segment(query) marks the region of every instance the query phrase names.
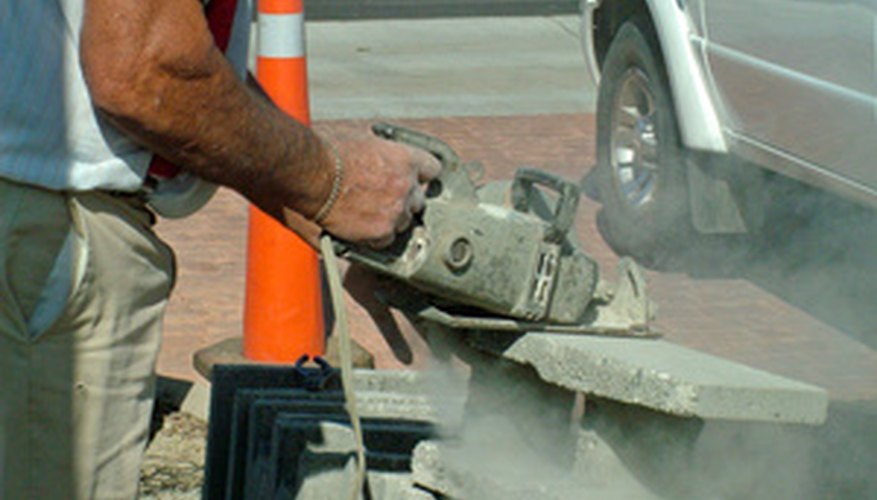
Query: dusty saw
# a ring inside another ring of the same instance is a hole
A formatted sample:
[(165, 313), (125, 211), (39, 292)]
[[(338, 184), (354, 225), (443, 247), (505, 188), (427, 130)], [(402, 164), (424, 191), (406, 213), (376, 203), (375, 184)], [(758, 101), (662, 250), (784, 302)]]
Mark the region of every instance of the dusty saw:
[(643, 278), (632, 261), (622, 260), (619, 270), (622, 278), (617, 286), (611, 286), (599, 280), (597, 263), (579, 248), (577, 238), (571, 232), (579, 199), (579, 190), (575, 184), (553, 174), (533, 168), (519, 168), (513, 180), (475, 185), (484, 170), (479, 163), (464, 163), (448, 145), (436, 138), (406, 128), (378, 123), (372, 127), (375, 135), (426, 150), (440, 160), (442, 167), (439, 176), (427, 185), (425, 208), (412, 225), (390, 248), (378, 251), (341, 244), (336, 247), (344, 257), (419, 290), (427, 300), (396, 299), (393, 305), (416, 309), (416, 315), (458, 328), (525, 331), (548, 330), (590, 333), (646, 334), (651, 311), (643, 292)]

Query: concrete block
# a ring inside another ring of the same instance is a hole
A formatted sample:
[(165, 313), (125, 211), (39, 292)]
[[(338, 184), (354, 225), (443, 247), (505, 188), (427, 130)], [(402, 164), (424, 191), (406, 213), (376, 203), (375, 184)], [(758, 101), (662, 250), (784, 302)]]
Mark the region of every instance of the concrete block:
[(461, 445), (456, 443), (433, 441), (423, 441), (415, 448), (412, 459), (412, 475), (414, 483), (424, 489), (436, 493), (440, 498), (491, 500), (561, 500), (578, 497), (573, 493), (577, 489), (566, 479), (561, 479), (561, 474), (544, 475), (532, 469), (509, 467), (505, 459), (493, 450)]
[(417, 488), (414, 484), (410, 473), (376, 472), (372, 471), (368, 473), (368, 484), (373, 500), (435, 500), (435, 496), (427, 491)]
[[(363, 418), (371, 417), (388, 419), (415, 420), (435, 422), (437, 418), (437, 411), (428, 397), (420, 395), (393, 393), (363, 392), (356, 391), (357, 410)], [(462, 413), (462, 405), (460, 405), (460, 413)]]
[(332, 500), (340, 498), (349, 498), (350, 493), (355, 476), (355, 459), (348, 454), (341, 456), (336, 456), (340, 462), (327, 467), (326, 458), (317, 456), (309, 452), (304, 452), (298, 459), (299, 477), (299, 482), (294, 488), (289, 484), (282, 484), (274, 497), (302, 500)]
[[(297, 465), (299, 481), (298, 491), (294, 492), (294, 498), (301, 500), (335, 500), (339, 498), (348, 498), (355, 478), (354, 438), (352, 430), (348, 425), (323, 421), (319, 426), (323, 441), (319, 442), (309, 442), (299, 457)], [(366, 473), (372, 500), (434, 500), (432, 495), (415, 487), (409, 472), (370, 471)], [(287, 488), (280, 491), (279, 496), (292, 493)]]
[(505, 358), (533, 366), (543, 380), (565, 388), (631, 404), (639, 405), (675, 415), (714, 419), (820, 424), (826, 419), (828, 395), (824, 389), (775, 375), (661, 340), (529, 333), (506, 345), (497, 344), (504, 339), (494, 335), (476, 335), (473, 340), (478, 347), (501, 353)]
[[(299, 500), (336, 500), (340, 498), (348, 498), (355, 472), (354, 462), (351, 457), (343, 469), (335, 469), (310, 475), (304, 479), (299, 490), (295, 494), (294, 499)], [(370, 470), (367, 474), (370, 500), (435, 500), (435, 496), (414, 486), (409, 473), (374, 472)], [(307, 468), (307, 457), (303, 456), (302, 467)], [(366, 500), (365, 495), (359, 495), (359, 499)], [(282, 498), (285, 493), (281, 492), (278, 496)]]
[(627, 495), (623, 498), (647, 498), (647, 490), (641, 486), (608, 444), (594, 431), (580, 429), (575, 439), (575, 447), (572, 468), (573, 474), (588, 482), (601, 487), (607, 487), (621, 483), (629, 485), (631, 490), (639, 490), (640, 495)]
[(359, 412), (364, 416), (430, 421), (444, 427), (456, 427), (461, 424), (467, 396), (466, 380), (459, 380), (429, 372), (419, 372), (411, 370), (354, 370), (354, 388), (356, 392)]
[(377, 392), (392, 392), (408, 394), (422, 394), (427, 383), (427, 378), (423, 373), (411, 370), (379, 370), (355, 369), (353, 373), (354, 390), (358, 391)]

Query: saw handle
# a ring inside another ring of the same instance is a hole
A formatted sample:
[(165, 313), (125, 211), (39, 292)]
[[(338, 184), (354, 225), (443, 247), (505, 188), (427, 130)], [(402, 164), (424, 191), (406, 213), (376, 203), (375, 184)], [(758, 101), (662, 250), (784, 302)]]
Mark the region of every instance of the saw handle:
[(433, 155), (442, 163), (443, 167), (454, 167), (460, 163), (460, 159), (451, 147), (442, 141), (436, 138), (411, 129), (386, 123), (377, 123), (372, 125), (372, 132), (377, 136), (385, 139), (410, 145), (426, 151)]
[[(462, 199), (477, 202), (474, 185), (469, 176), (469, 171), (477, 165), (471, 164), (463, 164), (454, 150), (446, 143), (432, 136), (407, 128), (387, 123), (376, 123), (371, 126), (372, 133), (381, 138), (403, 144), (426, 151), (440, 161), (442, 167), (438, 177), (430, 181), (426, 191), (426, 210), (430, 203), (430, 199), (440, 196), (446, 198)], [(343, 256), (351, 252), (368, 255), (377, 260), (399, 257), (405, 250), (415, 224), (410, 228), (398, 236), (391, 246), (380, 251), (362, 248), (347, 242), (332, 238), (332, 247), (336, 255)]]
[(575, 184), (557, 175), (539, 169), (523, 167), (517, 170), (511, 189), (511, 197), (513, 206), (516, 210), (526, 213), (530, 212), (534, 185), (541, 185), (558, 193), (558, 198), (553, 218), (545, 234), (545, 242), (559, 244), (566, 236), (573, 224), (579, 200), (579, 189)]
[(437, 177), (430, 181), (426, 193), (427, 199), (439, 197), (446, 199), (467, 200), (473, 203), (478, 203), (474, 184), (470, 176), (470, 172), (477, 172), (477, 165), (471, 164), (464, 164), (454, 150), (446, 143), (432, 136), (414, 130), (399, 126), (385, 123), (377, 123), (372, 126), (372, 133), (381, 138), (397, 142), (426, 151), (441, 162), (441, 170)]

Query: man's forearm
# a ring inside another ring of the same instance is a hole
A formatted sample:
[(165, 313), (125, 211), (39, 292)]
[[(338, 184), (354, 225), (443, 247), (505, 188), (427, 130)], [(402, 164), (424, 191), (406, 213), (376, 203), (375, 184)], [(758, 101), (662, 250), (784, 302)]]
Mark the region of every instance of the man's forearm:
[[(333, 171), (329, 154), (313, 132), (283, 114), (240, 82), (227, 62), (212, 41), (197, 0), (88, 0), (81, 47), (84, 70), (95, 104), (118, 126), (150, 149), (204, 178), (237, 190), (268, 212), (279, 217), (285, 207), (311, 217), (317, 212), (331, 189)], [(295, 176), (295, 182), (289, 182), (288, 176)]]

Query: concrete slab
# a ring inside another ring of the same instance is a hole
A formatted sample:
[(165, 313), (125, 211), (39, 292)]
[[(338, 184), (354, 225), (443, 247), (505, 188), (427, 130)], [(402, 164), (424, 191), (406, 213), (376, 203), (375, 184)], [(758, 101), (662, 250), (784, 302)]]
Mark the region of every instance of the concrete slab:
[(577, 16), (506, 17), (328, 22), (309, 22), (306, 27), (312, 116), (316, 119), (385, 118), (456, 116), (499, 116), (586, 112), (594, 110), (595, 89), (589, 84), (579, 41)]
[[(505, 358), (533, 366), (544, 380), (568, 389), (627, 403), (640, 405), (675, 415), (715, 419), (818, 424), (825, 421), (829, 395), (823, 389), (745, 366), (661, 340), (630, 339), (531, 333), (518, 339), (504, 349), (502, 354)], [(490, 337), (478, 336), (479, 345), (489, 349), (497, 349)]]

